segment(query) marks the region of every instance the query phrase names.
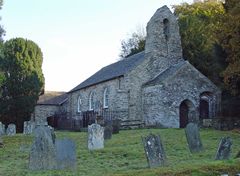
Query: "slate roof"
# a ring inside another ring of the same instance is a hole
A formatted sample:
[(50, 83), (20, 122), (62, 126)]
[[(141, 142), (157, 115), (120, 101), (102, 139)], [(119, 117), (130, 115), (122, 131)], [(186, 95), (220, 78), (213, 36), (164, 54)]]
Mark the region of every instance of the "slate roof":
[(57, 92), (55, 93), (45, 93), (44, 95), (40, 96), (38, 101), (37, 104), (38, 105), (61, 105), (65, 102), (67, 101), (68, 97), (68, 95), (64, 92)]
[(144, 60), (144, 51), (139, 53), (138, 53), (127, 58), (114, 63), (102, 68), (103, 69), (101, 69), (93, 75), (87, 79), (71, 90), (68, 93), (73, 92), (90, 86), (103, 82), (116, 78), (122, 76), (130, 71), (138, 65)]
[(156, 82), (161, 83), (165, 81), (170, 75), (174, 75), (174, 73), (178, 71), (181, 67), (187, 64), (187, 61), (182, 60), (182, 61), (174, 65), (173, 65), (165, 70), (163, 71), (158, 75), (154, 78), (148, 82), (143, 85), (145, 86), (150, 85), (154, 85)]

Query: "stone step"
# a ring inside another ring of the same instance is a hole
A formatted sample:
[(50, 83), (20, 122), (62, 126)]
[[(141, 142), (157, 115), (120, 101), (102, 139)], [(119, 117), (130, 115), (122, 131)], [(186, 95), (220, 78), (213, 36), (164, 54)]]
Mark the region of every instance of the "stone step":
[(124, 129), (135, 129), (144, 127), (144, 122), (141, 120), (123, 120), (125, 121), (121, 121), (121, 127), (119, 128)]

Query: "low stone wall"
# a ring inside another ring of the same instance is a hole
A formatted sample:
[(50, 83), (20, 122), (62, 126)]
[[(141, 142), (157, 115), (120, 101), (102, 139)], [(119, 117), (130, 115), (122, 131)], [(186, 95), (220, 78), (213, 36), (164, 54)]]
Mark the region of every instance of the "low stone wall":
[(235, 128), (240, 128), (240, 118), (238, 117), (224, 117), (226, 118), (221, 118), (207, 119), (203, 119), (200, 123), (200, 125), (204, 128), (213, 128), (219, 130), (231, 130)]

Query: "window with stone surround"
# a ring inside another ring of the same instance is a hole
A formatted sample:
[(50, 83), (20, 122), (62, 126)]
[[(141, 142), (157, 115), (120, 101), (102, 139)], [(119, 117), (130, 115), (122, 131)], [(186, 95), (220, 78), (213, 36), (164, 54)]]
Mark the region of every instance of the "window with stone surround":
[(80, 113), (81, 111), (81, 107), (82, 101), (80, 96), (78, 97), (77, 106), (77, 112)]
[(109, 93), (108, 88), (105, 88), (103, 96), (103, 108), (108, 108), (109, 104)]
[(89, 96), (89, 110), (93, 110), (94, 108), (94, 94), (92, 91)]

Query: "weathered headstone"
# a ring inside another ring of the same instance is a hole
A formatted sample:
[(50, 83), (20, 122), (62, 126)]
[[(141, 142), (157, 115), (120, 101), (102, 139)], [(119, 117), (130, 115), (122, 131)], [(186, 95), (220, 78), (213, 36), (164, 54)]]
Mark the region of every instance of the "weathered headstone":
[(56, 155), (57, 165), (57, 169), (75, 169), (76, 167), (76, 160), (77, 162), (76, 153), (76, 147), (75, 142), (69, 139), (63, 139), (61, 140), (56, 140), (55, 144), (56, 148), (56, 152), (57, 156)]
[(151, 168), (160, 166), (164, 166), (166, 163), (166, 156), (161, 140), (159, 135), (150, 134), (150, 135), (146, 137), (142, 137), (142, 139), (144, 146), (145, 153), (148, 163), (149, 167)]
[(32, 121), (25, 121), (24, 124), (24, 129), (23, 134), (32, 134), (35, 127), (35, 123)]
[(198, 125), (195, 123), (188, 123), (185, 129), (185, 132), (189, 148), (192, 153), (197, 152), (199, 152), (203, 150), (203, 148), (200, 136)]
[(9, 124), (7, 128), (6, 133), (8, 136), (12, 136), (16, 134), (16, 125), (14, 124)]
[(1, 135), (0, 136), (0, 148), (2, 148), (4, 144), (3, 145), (3, 141)]
[(35, 136), (33, 144), (31, 148), (29, 162), (29, 169), (34, 170), (43, 170), (56, 169), (57, 164), (56, 159), (56, 151), (55, 146), (53, 140), (52, 133), (48, 126), (46, 126), (40, 125), (35, 128), (34, 133)]
[(215, 159), (218, 160), (226, 160), (230, 158), (231, 151), (232, 141), (230, 137), (223, 137), (220, 142), (218, 148)]
[(104, 139), (107, 139), (105, 140), (110, 139), (112, 138), (112, 136), (113, 128), (111, 124), (109, 124), (105, 126), (104, 129)]
[(99, 126), (101, 125), (95, 124), (91, 124), (93, 125), (88, 126), (88, 149), (91, 150), (100, 149), (104, 148), (104, 127)]
[(5, 126), (4, 123), (3, 125), (1, 121), (0, 124), (0, 136), (5, 134)]
[(114, 134), (120, 133), (119, 132), (121, 124), (121, 120), (117, 119), (115, 119), (112, 121), (113, 133)]

